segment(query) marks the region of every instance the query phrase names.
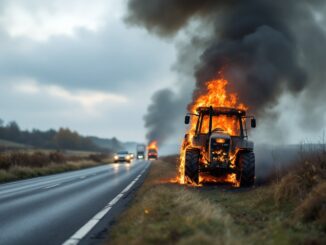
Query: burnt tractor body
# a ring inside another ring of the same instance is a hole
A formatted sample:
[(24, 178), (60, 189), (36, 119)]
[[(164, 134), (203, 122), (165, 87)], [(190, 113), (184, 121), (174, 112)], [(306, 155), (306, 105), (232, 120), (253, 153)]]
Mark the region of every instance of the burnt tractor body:
[[(241, 186), (253, 186), (255, 178), (255, 156), (253, 151), (254, 147), (253, 142), (247, 140), (246, 118), (251, 118), (251, 127), (256, 127), (256, 120), (252, 117), (246, 117), (246, 111), (234, 108), (218, 107), (201, 107), (197, 109), (197, 114), (191, 114), (197, 117), (197, 122), (195, 132), (193, 137), (189, 139), (189, 135), (185, 135), (185, 177), (191, 182), (199, 183), (199, 175), (201, 172), (220, 176), (226, 175), (235, 172), (237, 181)], [(188, 124), (191, 116), (187, 115), (184, 122)], [(223, 125), (227, 125), (227, 128), (223, 128)]]

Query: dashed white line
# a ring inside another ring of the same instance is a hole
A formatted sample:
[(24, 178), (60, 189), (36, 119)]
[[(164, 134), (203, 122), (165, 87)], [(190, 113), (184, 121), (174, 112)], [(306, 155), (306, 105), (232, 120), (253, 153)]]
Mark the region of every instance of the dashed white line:
[(66, 241), (62, 244), (65, 245), (75, 245), (79, 243), (90, 231), (111, 209), (131, 188), (139, 179), (146, 170), (149, 167), (147, 166), (126, 188), (113, 199), (99, 212), (84, 225), (76, 232)]
[(58, 184), (51, 185), (49, 186), (43, 187), (43, 189), (48, 189), (53, 188), (60, 185), (60, 183)]

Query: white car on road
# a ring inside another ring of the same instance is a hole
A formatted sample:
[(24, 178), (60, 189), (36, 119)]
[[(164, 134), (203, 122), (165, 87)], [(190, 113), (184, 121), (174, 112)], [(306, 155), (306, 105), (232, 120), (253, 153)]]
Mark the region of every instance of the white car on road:
[(117, 152), (114, 156), (114, 161), (115, 163), (120, 162), (126, 162), (131, 163), (132, 158), (129, 152), (128, 154), (128, 151), (119, 151), (121, 152)]

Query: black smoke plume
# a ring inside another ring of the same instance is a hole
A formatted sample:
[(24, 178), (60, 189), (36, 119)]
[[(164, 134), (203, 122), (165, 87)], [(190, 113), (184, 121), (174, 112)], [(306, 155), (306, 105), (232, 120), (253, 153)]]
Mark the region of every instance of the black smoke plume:
[(160, 90), (153, 94), (151, 103), (148, 108), (147, 114), (144, 117), (145, 122), (145, 126), (148, 130), (146, 137), (149, 143), (155, 139), (160, 147), (165, 140), (166, 140), (175, 129), (173, 122), (178, 115), (182, 109), (181, 107), (185, 105), (179, 101), (174, 92), (169, 89)]
[[(223, 71), (224, 77), (229, 80), (228, 91), (238, 93), (240, 101), (248, 105), (251, 111), (263, 117), (270, 108), (276, 105), (281, 96), (286, 93), (296, 96), (305, 93), (305, 99), (299, 103), (303, 109), (303, 118), (308, 118), (306, 113), (319, 111), (322, 98), (321, 90), (325, 92), (325, 83), (322, 78), (326, 75), (321, 66), (326, 60), (326, 54), (324, 46), (326, 41), (324, 25), (325, 0), (289, 0), (283, 1), (265, 0), (129, 0), (127, 23), (143, 26), (148, 30), (166, 38), (174, 37), (181, 30), (188, 28), (194, 22), (202, 23), (202, 32), (209, 32), (199, 61), (194, 68), (193, 74), (196, 80), (196, 85), (193, 95), (193, 99), (205, 92), (204, 82), (218, 78), (218, 72)], [(197, 33), (192, 32), (189, 38), (190, 42), (202, 35), (199, 29)], [(158, 104), (152, 104), (146, 118), (151, 118), (150, 114)], [(323, 117), (319, 116), (318, 121), (322, 121)], [(155, 122), (151, 121), (152, 129)], [(163, 103), (157, 99), (156, 103)], [(161, 126), (156, 128), (160, 132)], [(171, 109), (175, 106), (171, 103)]]

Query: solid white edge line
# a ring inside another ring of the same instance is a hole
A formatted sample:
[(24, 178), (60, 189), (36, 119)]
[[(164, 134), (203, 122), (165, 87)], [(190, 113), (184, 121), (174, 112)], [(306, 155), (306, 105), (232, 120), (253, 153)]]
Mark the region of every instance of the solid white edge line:
[(97, 215), (92, 218), (98, 220), (99, 220), (103, 218), (104, 216), (112, 207), (107, 207), (103, 209), (103, 210), (98, 213), (97, 214)]
[(111, 207), (115, 204), (122, 198), (123, 194), (121, 193), (117, 195), (114, 199), (109, 202), (108, 206), (109, 206)]
[(99, 212), (78, 230), (67, 240), (62, 244), (65, 245), (75, 245), (79, 243), (81, 239), (83, 239), (90, 231), (111, 209), (123, 196), (137, 181), (147, 169), (149, 165), (120, 193), (113, 199)]

